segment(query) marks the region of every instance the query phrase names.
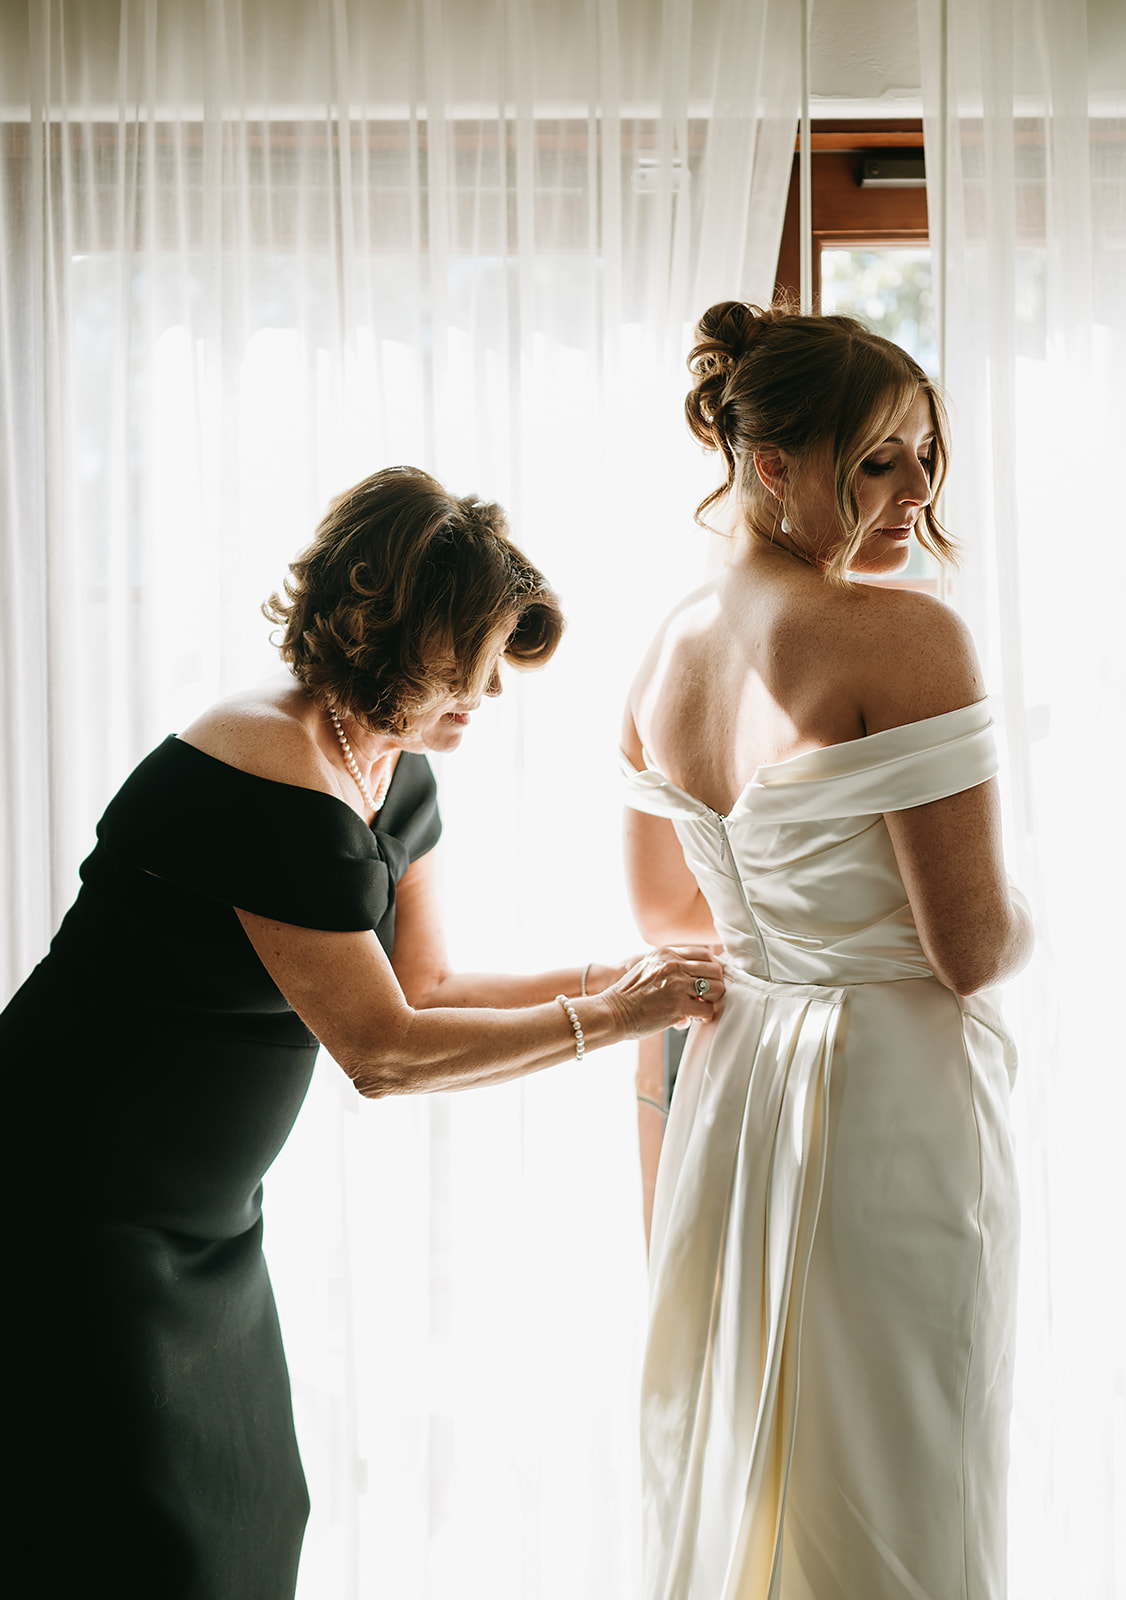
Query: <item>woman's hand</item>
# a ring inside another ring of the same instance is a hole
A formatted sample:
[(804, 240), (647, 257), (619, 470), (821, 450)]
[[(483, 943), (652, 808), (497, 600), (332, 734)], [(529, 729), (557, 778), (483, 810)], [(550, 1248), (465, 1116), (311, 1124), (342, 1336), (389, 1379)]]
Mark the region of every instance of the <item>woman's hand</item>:
[[(619, 1025), (628, 1037), (638, 1038), (692, 1021), (712, 1022), (722, 1014), (725, 984), (722, 965), (705, 945), (655, 949), (628, 969), (621, 978), (603, 991), (600, 998), (610, 1006)], [(697, 982), (708, 985), (702, 995), (698, 992)]]
[[(409, 1004), (374, 933), (305, 929), (237, 909), (237, 914), (260, 960), (286, 999), (366, 1097), (462, 1089), (502, 1082), (576, 1057), (576, 1040), (567, 1014), (554, 1000), (507, 1009), (485, 1006), (414, 1008)], [(636, 964), (603, 993), (570, 1001), (582, 1028), (587, 1051), (662, 1030), (681, 1019), (712, 1021), (723, 1003), (723, 972), (717, 960), (703, 947), (658, 950)], [(707, 981), (705, 996), (695, 994), (696, 979)]]

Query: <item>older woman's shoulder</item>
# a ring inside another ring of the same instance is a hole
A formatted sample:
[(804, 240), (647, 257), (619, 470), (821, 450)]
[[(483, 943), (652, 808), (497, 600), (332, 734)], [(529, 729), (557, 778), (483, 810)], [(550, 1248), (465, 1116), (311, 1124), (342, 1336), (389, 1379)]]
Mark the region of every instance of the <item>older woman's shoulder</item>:
[(178, 735), (181, 740), (237, 769), (274, 781), (337, 793), (336, 773), (318, 737), (321, 714), (300, 688), (290, 681), (238, 693), (213, 705)]

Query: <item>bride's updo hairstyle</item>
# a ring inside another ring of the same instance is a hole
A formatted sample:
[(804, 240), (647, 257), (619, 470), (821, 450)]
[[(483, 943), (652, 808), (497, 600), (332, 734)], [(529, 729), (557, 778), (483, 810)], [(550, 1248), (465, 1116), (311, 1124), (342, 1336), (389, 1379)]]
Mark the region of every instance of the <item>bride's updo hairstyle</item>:
[(754, 455), (783, 449), (794, 459), (797, 477), (826, 445), (832, 465), (842, 535), (838, 547), (825, 554), (822, 569), (831, 580), (844, 583), (863, 534), (856, 484), (862, 462), (884, 441), (921, 392), (928, 397), (934, 425), (932, 499), (919, 515), (914, 528), (921, 543), (942, 562), (954, 559), (955, 547), (935, 515), (934, 505), (948, 462), (948, 427), (942, 400), (922, 368), (903, 350), (846, 315), (809, 316), (781, 307), (767, 309), (731, 300), (713, 305), (699, 321), (688, 363), (695, 380), (684, 405), (691, 433), (706, 447), (722, 453), (727, 467), (726, 481), (702, 501), (695, 516), (699, 523), (709, 508), (735, 490), (746, 527), (766, 541), (774, 540), (782, 513), (778, 502), (759, 481)]
[(558, 602), (543, 576), (511, 541), (502, 507), (470, 496), (457, 498), (423, 470), (401, 466), (383, 469), (333, 500), (309, 547), (290, 566), (283, 597), (276, 593), (262, 606), (266, 617), (284, 630), (277, 647), (298, 680), (320, 706), (334, 708), (373, 731), (401, 738), (417, 719), (448, 696), (471, 701), (486, 692), (499, 631), (509, 629), (503, 657), (518, 668), (536, 668), (549, 661), (565, 627)]

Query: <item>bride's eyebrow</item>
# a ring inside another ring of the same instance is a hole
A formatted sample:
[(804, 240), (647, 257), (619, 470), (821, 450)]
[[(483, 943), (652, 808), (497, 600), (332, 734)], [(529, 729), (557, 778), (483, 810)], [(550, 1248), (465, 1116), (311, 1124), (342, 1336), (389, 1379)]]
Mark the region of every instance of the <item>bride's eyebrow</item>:
[[(902, 444), (906, 441), (900, 436), (896, 435), (894, 436), (889, 436), (882, 442), (885, 444)], [(921, 447), (934, 442), (935, 434), (932, 430), (919, 442)]]

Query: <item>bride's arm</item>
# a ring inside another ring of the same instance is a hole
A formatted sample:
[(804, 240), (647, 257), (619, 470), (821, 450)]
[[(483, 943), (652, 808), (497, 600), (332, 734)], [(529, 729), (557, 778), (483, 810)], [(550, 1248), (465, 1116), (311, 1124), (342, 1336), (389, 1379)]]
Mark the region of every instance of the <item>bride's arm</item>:
[(408, 1003), (417, 1008), (450, 1007), (484, 1007), (508, 1009), (547, 1003), (560, 993), (571, 996), (599, 994), (622, 977), (631, 963), (608, 964), (593, 961), (586, 967), (571, 967), (538, 974), (514, 974), (491, 972), (456, 972), (450, 969), (440, 909), (435, 851), (431, 851), (414, 862), (397, 885), (395, 939), (391, 965)]
[[(1008, 883), (1003, 856), (998, 785), (993, 779), (934, 802), (884, 814), (926, 959), (938, 980), (961, 995), (970, 995), (1016, 974), (1030, 958), (1034, 933), (1025, 901)], [(922, 594), (897, 593), (878, 599), (878, 625), (869, 630), (870, 647), (861, 667), (861, 706), (866, 732), (873, 733), (954, 710), (984, 699), (984, 683), (972, 641), (965, 624), (945, 605)]]
[[(686, 862), (673, 825), (670, 820), (627, 808), (624, 823), (624, 857), (627, 883), (635, 919), (644, 938), (652, 944), (715, 944), (719, 942), (708, 904)], [(629, 761), (640, 771), (645, 766), (644, 754), (632, 713), (627, 709), (623, 725), (622, 748)]]
[(1033, 948), (1032, 924), (1024, 898), (1010, 887), (1005, 874), (1001, 843), (999, 790), (995, 779), (926, 805), (884, 814), (925, 955), (936, 978), (964, 997), (1012, 977), (1027, 963)]

